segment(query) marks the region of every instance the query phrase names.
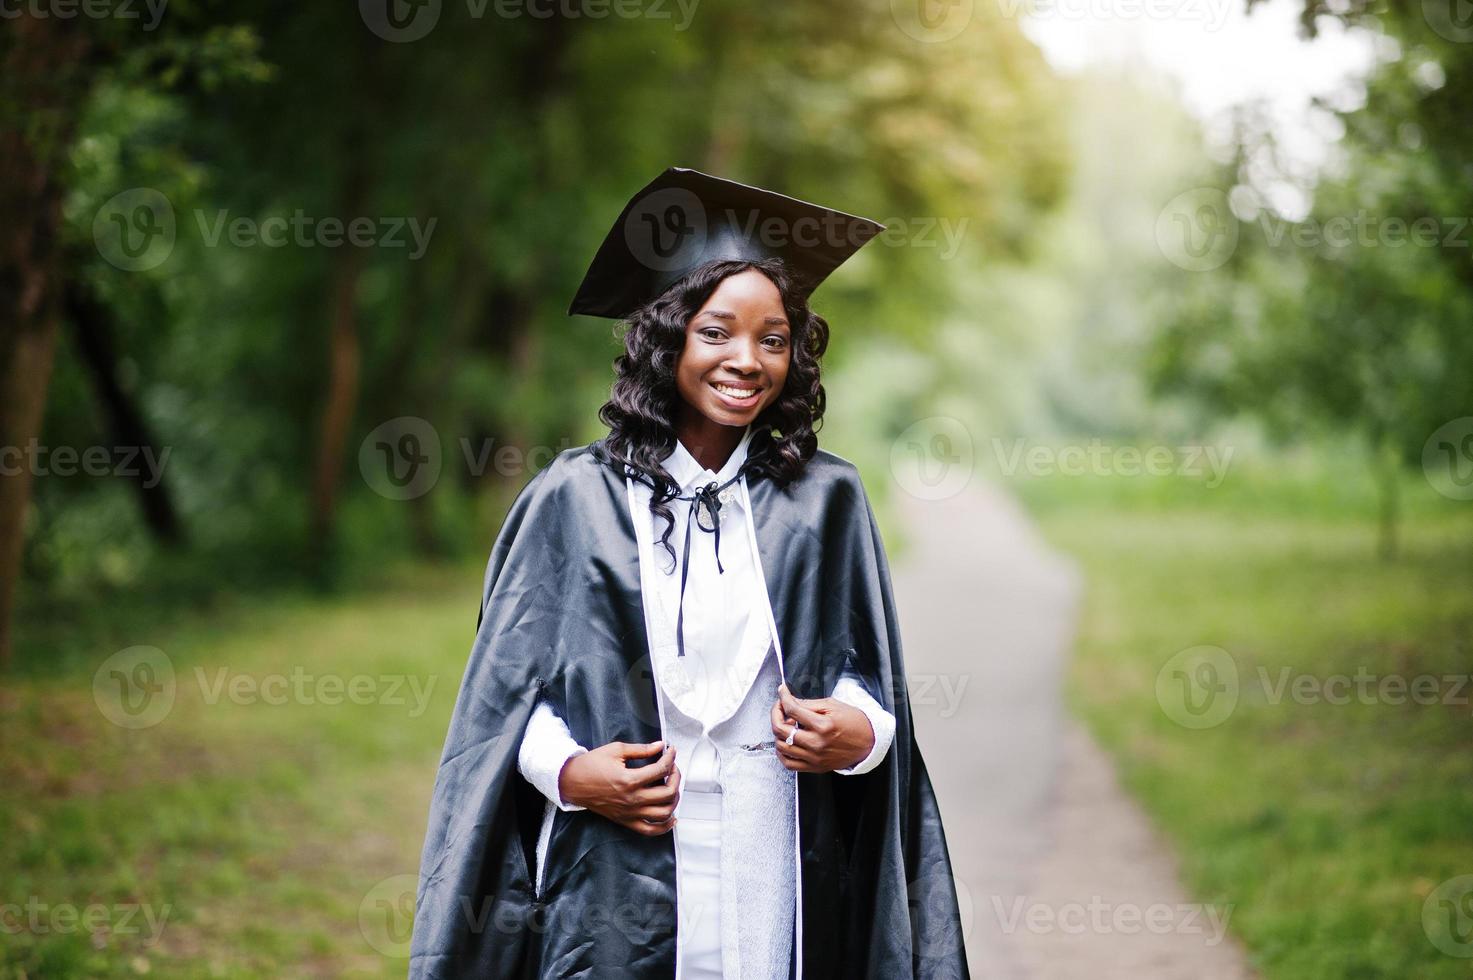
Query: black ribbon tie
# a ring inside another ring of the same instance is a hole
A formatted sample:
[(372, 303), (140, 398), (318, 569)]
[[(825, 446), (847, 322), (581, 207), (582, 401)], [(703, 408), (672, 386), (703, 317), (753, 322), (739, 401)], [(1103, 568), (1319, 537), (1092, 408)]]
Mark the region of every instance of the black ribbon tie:
[[(714, 547), (718, 574), (725, 574), (719, 556), (720, 538), (720, 510), (722, 505), (718, 495), (742, 477), (745, 470), (744, 465), (730, 480), (719, 486), (713, 481), (695, 490), (693, 494), (674, 498), (691, 503), (683, 549), (679, 606), (677, 621), (677, 656), (685, 656), (683, 629), (683, 599), (688, 573), (692, 526), (699, 525), (703, 531), (714, 534)], [(699, 521), (703, 503), (712, 523), (709, 528)]]

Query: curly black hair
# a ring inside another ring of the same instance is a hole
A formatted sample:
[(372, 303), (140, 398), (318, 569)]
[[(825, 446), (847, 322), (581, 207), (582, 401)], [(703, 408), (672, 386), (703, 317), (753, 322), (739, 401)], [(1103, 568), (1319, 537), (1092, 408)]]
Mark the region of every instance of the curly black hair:
[(676, 384), (676, 364), (685, 344), (687, 325), (725, 278), (752, 268), (769, 277), (780, 293), (791, 332), (791, 359), (785, 384), (778, 397), (753, 421), (746, 465), (748, 474), (762, 474), (783, 487), (800, 476), (817, 450), (817, 437), (825, 407), (825, 392), (820, 380), (820, 360), (827, 348), (830, 330), (827, 321), (809, 308), (805, 294), (780, 258), (760, 260), (716, 260), (697, 267), (627, 318), (623, 340), (626, 351), (614, 360), (616, 375), (610, 399), (599, 409), (599, 417), (611, 431), (591, 447), (596, 457), (624, 474), (626, 466), (653, 489), (650, 510), (667, 521), (660, 543), (675, 562), (674, 548), (668, 543), (675, 523), (668, 502), (678, 495), (679, 487), (661, 463), (675, 447), (674, 421), (680, 397)]

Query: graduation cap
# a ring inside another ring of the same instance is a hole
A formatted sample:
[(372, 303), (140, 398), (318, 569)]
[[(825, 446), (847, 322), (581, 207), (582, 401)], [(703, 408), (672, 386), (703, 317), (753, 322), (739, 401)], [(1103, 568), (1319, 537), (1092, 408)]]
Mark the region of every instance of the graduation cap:
[(570, 306), (569, 313), (624, 319), (698, 266), (719, 259), (761, 260), (775, 257), (783, 260), (796, 279), (799, 295), (806, 298), (829, 274), (885, 227), (875, 221), (686, 168), (669, 168), (637, 193), (620, 214), (596, 254)]

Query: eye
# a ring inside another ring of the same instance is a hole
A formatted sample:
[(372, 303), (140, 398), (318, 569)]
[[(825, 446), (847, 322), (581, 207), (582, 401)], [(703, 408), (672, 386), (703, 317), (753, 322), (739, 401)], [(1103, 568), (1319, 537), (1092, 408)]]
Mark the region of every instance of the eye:
[(724, 332), (714, 326), (708, 326), (699, 328), (698, 332), (702, 335), (715, 340), (719, 340), (724, 338)]
[(787, 339), (779, 335), (774, 335), (764, 338), (763, 343), (768, 345), (770, 349), (779, 350), (786, 346)]

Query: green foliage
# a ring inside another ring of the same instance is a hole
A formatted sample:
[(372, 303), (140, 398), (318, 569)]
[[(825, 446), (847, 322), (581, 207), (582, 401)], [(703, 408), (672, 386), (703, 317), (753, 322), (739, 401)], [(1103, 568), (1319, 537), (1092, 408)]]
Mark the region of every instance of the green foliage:
[[(158, 30), (134, 34), (97, 24), (98, 71), (79, 77), (84, 99), (67, 156), (67, 275), (95, 295), (112, 317), (118, 382), (170, 456), (163, 483), (187, 533), (183, 549), (162, 549), (130, 513), (131, 490), (110, 477), (40, 478), (27, 548), (24, 637), (45, 633), (32, 616), (89, 594), (150, 594), (198, 577), (221, 588), (351, 583), (361, 562), (406, 546), (422, 554), (482, 553), (496, 515), (459, 523), (488, 488), (514, 489), (530, 475), (475, 466), (486, 447), (559, 448), (596, 439), (618, 343), (609, 322), (567, 317), (566, 303), (610, 221), (633, 190), (672, 163), (702, 168), (891, 221), (899, 234), (864, 251), (817, 299), (836, 332), (828, 361), (836, 372), (865, 345), (901, 342), (933, 352), (945, 324), (955, 338), (1010, 327), (969, 319), (977, 270), (996, 260), (1027, 261), (1041, 214), (1062, 194), (1068, 166), (1061, 88), (1014, 23), (985, 7), (960, 38), (924, 44), (899, 29), (887, 2), (701, 6), (687, 26), (658, 18), (497, 17), (495, 6), (444, 4), (435, 30), (415, 43), (384, 42), (365, 26), (356, 5), (172, 3)], [(371, 430), (400, 415), (422, 418), (439, 433), (445, 470), (424, 503), (386, 501), (358, 473), (357, 449)], [(107, 262), (93, 242), (93, 220), (112, 197), (133, 187), (160, 192), (174, 213), (175, 244), (158, 266), (130, 273)], [(44, 433), (48, 445), (111, 445), (110, 423), (71, 336), (63, 336)], [(320, 433), (340, 283), (347, 283), (358, 363), (354, 416), (342, 460), (321, 460)], [(418, 221), (424, 247), (332, 247), (313, 237), (314, 221)], [(326, 555), (309, 555), (308, 493), (316, 470), (336, 466), (345, 504)], [(252, 230), (302, 216), (308, 235), (274, 248)], [(960, 230), (952, 255), (938, 225), (943, 217)]]
[[(1175, 302), (1153, 351), (1152, 372), (1156, 391), (1190, 395), (1218, 414), (1246, 413), (1261, 419), (1281, 441), (1312, 440), (1328, 433), (1352, 433), (1372, 448), (1370, 459), (1418, 465), (1426, 441), (1440, 425), (1473, 414), (1473, 389), (1466, 384), (1466, 366), (1473, 357), (1473, 336), (1465, 329), (1473, 310), (1468, 219), (1473, 207), (1467, 179), (1473, 151), (1465, 122), (1473, 108), (1466, 82), (1473, 73), (1473, 52), (1436, 34), (1432, 14), (1397, 3), (1379, 17), (1354, 4), (1338, 9), (1344, 20), (1386, 33), (1389, 43), (1362, 105), (1335, 113), (1345, 133), (1326, 172), (1312, 189), (1313, 207), (1301, 219), (1271, 205), (1271, 182), (1286, 179), (1274, 169), (1275, 140), (1247, 115), (1238, 132), (1239, 152), (1233, 162), (1208, 183), (1227, 193), (1233, 213), (1219, 207), (1216, 220), (1233, 224), (1238, 242), (1222, 269), (1180, 272), (1173, 290)], [(1330, 12), (1308, 4), (1305, 22), (1312, 27)], [(1395, 514), (1389, 477), (1382, 512)]]

